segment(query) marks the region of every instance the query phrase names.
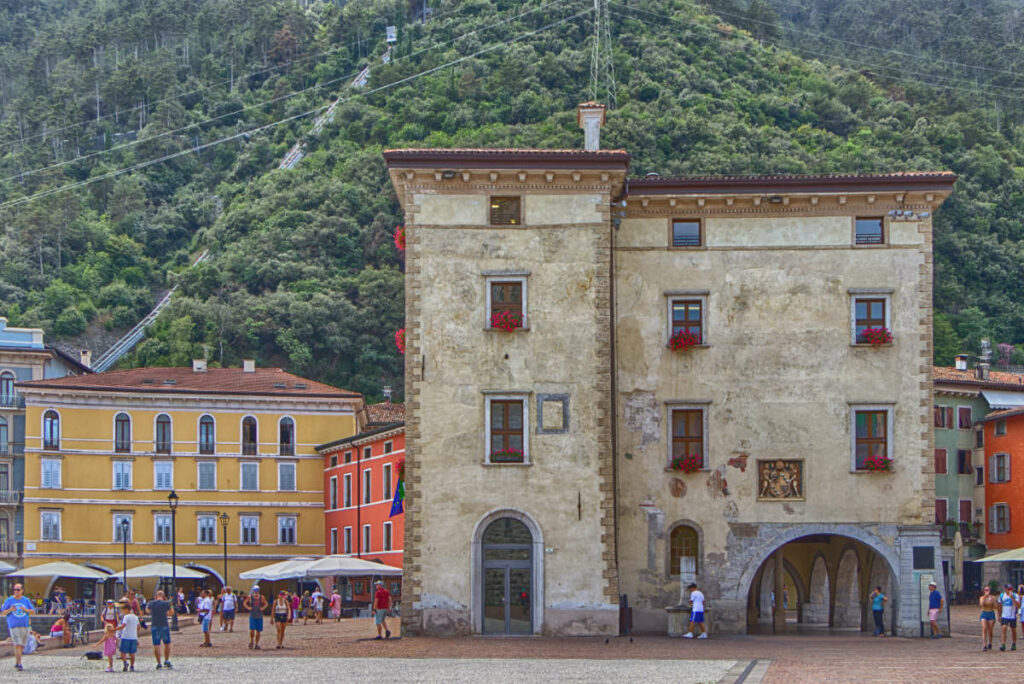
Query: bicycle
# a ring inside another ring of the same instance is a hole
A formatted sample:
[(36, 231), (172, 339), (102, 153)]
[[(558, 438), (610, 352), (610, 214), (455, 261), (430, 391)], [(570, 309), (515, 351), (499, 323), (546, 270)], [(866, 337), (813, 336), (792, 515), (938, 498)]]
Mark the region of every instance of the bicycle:
[(74, 618), (73, 616), (71, 624), (72, 634), (70, 645), (73, 646), (77, 644), (86, 645), (89, 641), (89, 630), (86, 621), (81, 618)]

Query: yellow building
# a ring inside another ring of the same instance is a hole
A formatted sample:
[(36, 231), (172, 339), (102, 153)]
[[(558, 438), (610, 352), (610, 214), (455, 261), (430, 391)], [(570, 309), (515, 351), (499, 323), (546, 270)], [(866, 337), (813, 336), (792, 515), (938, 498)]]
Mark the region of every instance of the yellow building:
[[(24, 566), (28, 567), (56, 560), (69, 560), (110, 572), (121, 573), (126, 534), (128, 568), (171, 558), (172, 518), (168, 495), (173, 491), (180, 497), (174, 520), (177, 563), (208, 573), (211, 586), (221, 586), (224, 573), (224, 544), (227, 540), (228, 584), (240, 586), (240, 572), (295, 556), (323, 553), (323, 466), (314, 446), (355, 432), (355, 415), (362, 405), (362, 396), (247, 361), (242, 368), (209, 369), (199, 360), (190, 368), (147, 368), (18, 383), (26, 405)], [(64, 582), (70, 594), (90, 598), (91, 586)], [(29, 580), (27, 591), (45, 593), (51, 584), (46, 580)]]

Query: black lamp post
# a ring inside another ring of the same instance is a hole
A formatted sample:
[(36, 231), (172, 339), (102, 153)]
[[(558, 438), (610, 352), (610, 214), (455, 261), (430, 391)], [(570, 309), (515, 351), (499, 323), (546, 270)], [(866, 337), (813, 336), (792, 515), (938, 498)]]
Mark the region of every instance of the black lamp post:
[(120, 523), (122, 533), (123, 549), (123, 579), (124, 589), (126, 593), (128, 589), (127, 582), (127, 539), (130, 527), (130, 523), (127, 517), (123, 517)]
[(175, 491), (172, 490), (168, 495), (168, 501), (171, 512), (172, 522), (171, 526), (172, 546), (172, 591), (171, 604), (173, 608), (171, 630), (174, 631), (179, 631), (178, 618), (178, 601), (177, 603), (178, 590), (176, 582), (176, 512), (179, 498)]
[(223, 550), (224, 572), (224, 577), (223, 586), (227, 586), (228, 570), (227, 545), (227, 532), (229, 521), (229, 517), (227, 513), (222, 513), (219, 518), (223, 529)]

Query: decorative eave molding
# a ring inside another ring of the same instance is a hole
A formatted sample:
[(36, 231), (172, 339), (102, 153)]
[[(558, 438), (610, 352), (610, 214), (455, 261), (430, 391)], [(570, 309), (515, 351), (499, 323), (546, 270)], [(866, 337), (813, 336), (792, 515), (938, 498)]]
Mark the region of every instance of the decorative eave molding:
[(633, 194), (627, 196), (626, 218), (660, 217), (685, 215), (694, 217), (719, 216), (809, 215), (813, 216), (866, 215), (885, 216), (892, 223), (919, 223), (930, 219), (917, 217), (911, 220), (887, 216), (890, 210), (912, 210), (916, 213), (929, 212), (942, 203), (948, 193), (931, 192), (925, 193), (796, 193), (768, 196), (761, 194), (667, 194), (650, 196)]
[(204, 411), (208, 410), (274, 412), (302, 411), (308, 413), (337, 413), (352, 416), (362, 407), (362, 397), (321, 397), (185, 393), (177, 394), (164, 394), (156, 392), (109, 392), (63, 388), (40, 388), (24, 387), (19, 390), (26, 400), (26, 408), (34, 407), (43, 408), (70, 407), (93, 408), (135, 408), (145, 410), (183, 410)]
[(965, 398), (980, 398), (980, 390), (969, 390), (960, 388), (956, 388), (945, 385), (940, 385), (937, 381), (934, 385), (934, 394), (945, 396)]
[[(403, 422), (401, 425), (390, 430), (360, 436), (356, 435), (352, 437), (316, 447), (318, 453), (324, 455), (328, 455), (332, 453), (344, 451), (369, 444), (392, 439), (405, 434), (405, 426)], [(397, 453), (405, 450), (396, 450)]]

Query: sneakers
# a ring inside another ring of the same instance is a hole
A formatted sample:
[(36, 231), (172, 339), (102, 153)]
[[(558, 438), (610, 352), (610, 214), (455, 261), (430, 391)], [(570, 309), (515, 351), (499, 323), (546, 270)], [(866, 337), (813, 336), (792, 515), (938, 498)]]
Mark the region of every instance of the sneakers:
[(1012, 644), (1010, 650), (1012, 651), (1016, 651), (1016, 643)]
[(379, 635), (375, 637), (374, 636), (374, 640), (380, 640), (383, 638)]
[(256, 644), (253, 646), (254, 650), (261, 650), (261, 647), (258, 645), (260, 644)]
[(696, 638), (701, 639), (706, 639), (708, 638), (707, 633), (702, 633)]
[(15, 667), (15, 669), (20, 671), (24, 669), (22, 665), (20, 664), (16, 664)]
[(172, 669), (172, 665), (170, 661), (169, 660), (165, 661), (164, 661), (163, 665), (165, 669)]
[(163, 669), (163, 667), (162, 663), (158, 662), (156, 666), (156, 669), (159, 670)]
[(1005, 644), (1001, 644), (999, 650), (1005, 652), (1006, 648), (1006, 646)]
[(123, 661), (123, 672), (127, 672), (128, 670), (129, 665), (127, 661)]
[(110, 667), (106, 668), (105, 672), (109, 673), (113, 673), (114, 671), (114, 669)]
[(391, 635), (391, 632), (388, 630), (386, 630), (385, 634), (385, 638), (389, 639)]
[(134, 672), (135, 670), (134, 666), (130, 666), (129, 670), (127, 671)]
[(694, 638), (692, 632), (689, 632), (685, 634), (684, 633), (683, 638), (691, 639)]

